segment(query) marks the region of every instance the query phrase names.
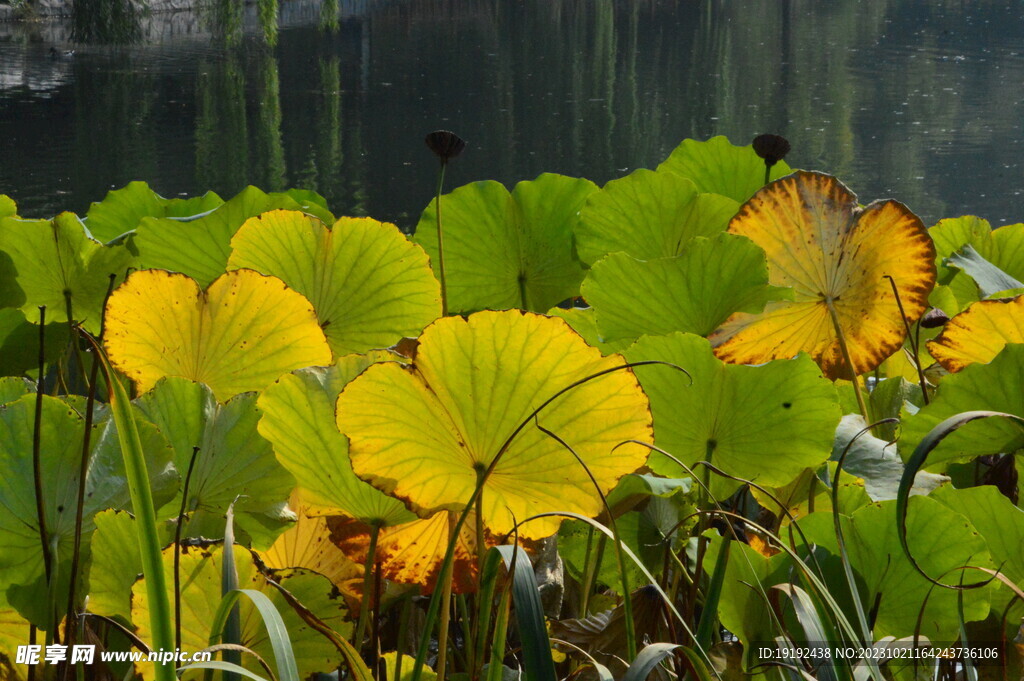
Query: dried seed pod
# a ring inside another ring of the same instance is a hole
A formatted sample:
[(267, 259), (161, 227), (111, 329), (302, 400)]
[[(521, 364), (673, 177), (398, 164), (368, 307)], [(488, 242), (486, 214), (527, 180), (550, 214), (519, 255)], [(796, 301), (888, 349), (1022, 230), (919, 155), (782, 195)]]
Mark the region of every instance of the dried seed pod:
[(755, 153), (765, 161), (766, 166), (771, 167), (784, 158), (791, 148), (790, 142), (781, 136), (772, 134), (763, 134), (754, 138), (752, 145)]
[(442, 163), (446, 163), (450, 160), (458, 156), (465, 148), (466, 142), (453, 132), (445, 130), (438, 130), (428, 134), (424, 140), (428, 148), (439, 157)]
[(936, 328), (944, 325), (948, 322), (950, 318), (942, 309), (932, 307), (921, 319), (919, 325), (923, 328)]

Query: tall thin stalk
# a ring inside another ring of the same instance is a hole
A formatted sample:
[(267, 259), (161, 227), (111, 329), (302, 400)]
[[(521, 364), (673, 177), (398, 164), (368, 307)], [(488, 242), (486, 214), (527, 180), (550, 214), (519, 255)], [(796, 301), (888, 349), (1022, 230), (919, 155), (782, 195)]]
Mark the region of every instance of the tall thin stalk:
[(358, 649), (362, 649), (362, 644), (371, 610), (371, 605), (373, 597), (373, 578), (376, 561), (376, 551), (381, 527), (379, 523), (374, 523), (371, 527), (370, 539), (366, 558), (364, 562), (364, 574), (362, 588), (362, 601), (357, 625), (354, 632), (353, 645)]
[[(144, 578), (150, 610), (150, 624), (152, 632), (151, 649), (174, 650), (173, 614), (169, 600), (155, 511), (144, 452), (128, 394), (96, 341), (86, 335), (101, 361), (107, 383), (108, 401), (120, 443), (128, 486), (135, 518)], [(154, 668), (154, 681), (176, 681), (174, 664), (156, 664)]]
[(864, 400), (860, 385), (858, 372), (851, 356), (844, 333), (839, 322), (838, 315), (835, 309), (833, 300), (828, 297), (824, 298), (831, 318), (834, 329), (836, 332), (841, 352), (850, 372), (850, 377), (859, 409), (866, 424), (871, 423), (866, 404)]
[(44, 563), (44, 571), (47, 583), (50, 584), (52, 575), (52, 558), (49, 542), (49, 534), (47, 529), (42, 482), (41, 459), (41, 437), (43, 398), (45, 390), (45, 336), (46, 306), (39, 306), (39, 340), (38, 373), (34, 417), (33, 440), (33, 472), (37, 519)]
[[(87, 398), (82, 450), (79, 468), (79, 476), (77, 493), (73, 548), (70, 572), (69, 590), (66, 613), (66, 645), (73, 646), (75, 628), (70, 625), (75, 616), (76, 587), (80, 557), (86, 481), (89, 469), (91, 442), (91, 432), (94, 418), (96, 391), (99, 366), (99, 358), (93, 354), (87, 385)], [(70, 292), (66, 292), (65, 297), (70, 335), (70, 339), (81, 358), (77, 330), (72, 315), (72, 304)], [(115, 283), (117, 275), (110, 275), (109, 282), (104, 301), (104, 310)], [(105, 317), (101, 319), (99, 335), (102, 339)]]
[(439, 159), (440, 163), (435, 201), (436, 223), (438, 251), (438, 273), (441, 291), (442, 317), (448, 314), (446, 274), (444, 260), (443, 233), (441, 215), (441, 197), (445, 172), (448, 161), (458, 156), (465, 147), (465, 141), (452, 132), (444, 130), (440, 130), (429, 133), (425, 138), (425, 142), (428, 147)]
[(175, 645), (177, 649), (181, 647), (181, 622), (180, 555), (182, 532), (187, 506), (189, 486), (194, 466), (200, 447), (194, 446), (182, 491), (182, 498), (175, 530), (173, 575), (174, 587), (174, 615)]
[(909, 321), (906, 315), (895, 280), (891, 275), (884, 275), (884, 278), (888, 279), (894, 294), (898, 308), (906, 330), (908, 341), (910, 342), (913, 353), (913, 362), (917, 372), (923, 400), (925, 405), (929, 404), (929, 400), (927, 388), (927, 383), (923, 368), (920, 361), (919, 352), (919, 338), (912, 332)]

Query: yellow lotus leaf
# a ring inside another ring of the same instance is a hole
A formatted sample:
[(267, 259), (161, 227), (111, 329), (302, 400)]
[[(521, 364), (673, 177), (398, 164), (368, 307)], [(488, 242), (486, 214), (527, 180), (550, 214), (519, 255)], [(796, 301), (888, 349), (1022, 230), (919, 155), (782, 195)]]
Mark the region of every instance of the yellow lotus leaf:
[[(432, 592), (438, 580), (449, 540), (449, 512), (441, 511), (428, 518), (417, 520), (397, 526), (380, 528), (375, 553), (375, 560), (384, 578), (399, 583), (420, 585), (425, 593)], [(471, 513), (461, 531), (454, 555), (453, 590), (460, 594), (476, 591), (477, 577), (477, 564), (475, 530), (475, 515)], [(366, 559), (373, 527), (357, 520), (335, 515), (326, 519), (331, 541), (352, 560), (362, 564)]]
[(792, 288), (794, 299), (769, 303), (761, 313), (733, 315), (712, 337), (716, 355), (727, 362), (756, 364), (809, 352), (830, 379), (851, 377), (835, 326), (842, 330), (856, 374), (870, 371), (901, 346), (906, 329), (887, 275), (895, 279), (906, 315), (911, 323), (926, 311), (928, 295), (935, 283), (934, 246), (921, 220), (900, 203), (888, 199), (860, 207), (854, 194), (832, 176), (800, 171), (769, 184), (747, 201), (730, 223), (728, 231), (748, 237), (766, 251), (770, 284)]
[[(337, 425), (349, 439), (353, 471), (371, 484), (403, 500), (423, 518), (441, 510), (461, 511), (472, 496), (478, 480), (501, 452), (483, 488), (483, 522), (493, 535), (507, 534), (516, 522), (543, 512), (571, 511), (595, 517), (601, 510), (600, 500), (583, 467), (564, 446), (540, 430), (538, 425), (558, 435), (584, 460), (603, 491), (610, 490), (621, 476), (634, 471), (646, 461), (648, 449), (639, 445), (614, 446), (628, 440), (650, 441), (652, 429), (648, 402), (631, 370), (613, 370), (625, 364), (620, 355), (602, 357), (600, 351), (587, 345), (563, 320), (519, 311), (483, 311), (465, 319), (454, 317), (437, 320), (424, 331), (412, 364), (375, 364), (345, 388), (337, 403)], [(528, 539), (548, 536), (558, 529), (558, 518), (543, 518), (521, 526), (520, 535)], [(574, 383), (607, 369), (611, 371), (565, 392), (540, 411), (536, 423), (529, 417), (537, 408)]]
[(241, 392), (260, 390), (286, 372), (302, 367), (329, 364), (332, 355), (309, 301), (276, 278), (264, 276), (251, 270), (236, 270), (220, 276), (204, 291), (186, 275), (157, 270), (135, 271), (110, 297), (106, 311), (106, 348), (113, 364), (137, 383), (140, 393), (150, 390), (162, 376), (179, 376), (208, 385), (221, 402)]
[(939, 336), (926, 345), (930, 353), (947, 371), (956, 372), (973, 363), (988, 363), (1009, 343), (1024, 343), (1024, 295), (1009, 299), (998, 299), (975, 302), (947, 322)]

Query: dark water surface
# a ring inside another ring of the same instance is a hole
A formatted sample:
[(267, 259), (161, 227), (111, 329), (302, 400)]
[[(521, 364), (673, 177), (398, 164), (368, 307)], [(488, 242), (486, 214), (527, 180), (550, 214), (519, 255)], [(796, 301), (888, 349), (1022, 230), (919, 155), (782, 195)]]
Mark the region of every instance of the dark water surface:
[(321, 192), (336, 214), (370, 215), (411, 229), (434, 189), (436, 162), (421, 141), (428, 130), (450, 127), (470, 142), (448, 171), (448, 188), (482, 178), (511, 183), (548, 171), (587, 177), (599, 183), (662, 161), (683, 138), (724, 134), (743, 144), (760, 132), (779, 132), (792, 140), (791, 166), (835, 172), (865, 201), (889, 196), (904, 201), (930, 224), (942, 217), (973, 213), (1000, 224), (1024, 221), (1024, 3), (950, 0), (386, 0), (341, 1), (337, 30), (322, 28), (319, 4), (301, 0), (283, 6), (278, 47), (267, 48), (254, 25), (236, 48), (219, 46), (198, 14), (151, 18), (145, 42), (126, 48), (78, 44), (73, 58), (50, 58), (48, 48), (69, 38), (63, 24), (0, 27), (0, 190), (15, 197), (24, 216), (47, 216), (63, 209), (84, 213), (90, 202), (134, 179), (145, 179), (162, 195), (195, 194), (211, 188), (227, 198), (249, 183), (268, 190), (302, 185)]

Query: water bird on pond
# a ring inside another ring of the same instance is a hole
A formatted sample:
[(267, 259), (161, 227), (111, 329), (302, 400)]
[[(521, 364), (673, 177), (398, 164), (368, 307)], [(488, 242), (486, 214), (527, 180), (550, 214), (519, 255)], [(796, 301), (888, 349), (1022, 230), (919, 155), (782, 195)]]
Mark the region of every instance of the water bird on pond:
[(55, 47), (51, 46), (48, 51), (50, 59), (68, 59), (73, 58), (75, 54), (75, 50), (59, 50)]

